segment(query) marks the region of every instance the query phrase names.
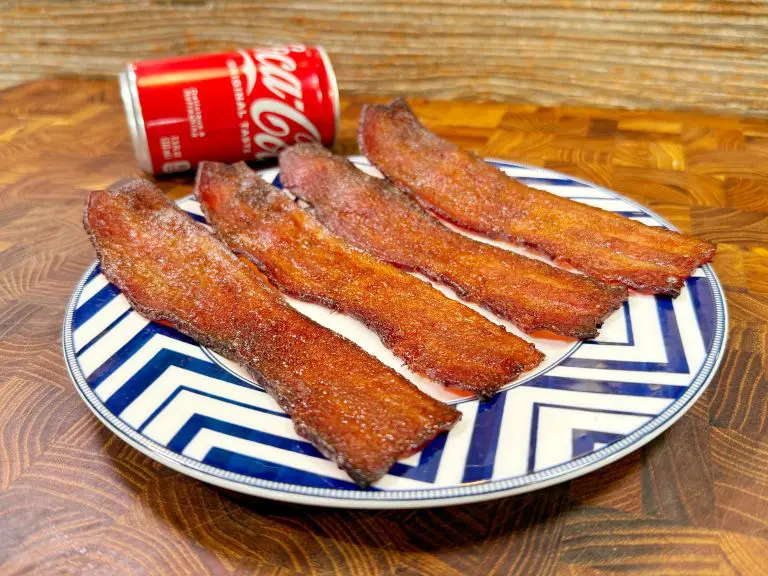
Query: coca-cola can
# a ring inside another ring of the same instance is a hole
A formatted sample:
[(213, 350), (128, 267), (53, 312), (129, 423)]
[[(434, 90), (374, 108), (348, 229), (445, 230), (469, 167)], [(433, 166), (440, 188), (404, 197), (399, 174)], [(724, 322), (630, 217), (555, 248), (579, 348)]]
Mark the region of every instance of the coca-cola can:
[(317, 142), (330, 147), (335, 140), (339, 124), (339, 97), (335, 75), (328, 56), (321, 46), (290, 45), (245, 49), (225, 53), (179, 57), (131, 63), (120, 76), (120, 89), (136, 158), (143, 170), (157, 174), (180, 172), (193, 168), (203, 160), (226, 162), (259, 160), (275, 156), (285, 147), (301, 142)]

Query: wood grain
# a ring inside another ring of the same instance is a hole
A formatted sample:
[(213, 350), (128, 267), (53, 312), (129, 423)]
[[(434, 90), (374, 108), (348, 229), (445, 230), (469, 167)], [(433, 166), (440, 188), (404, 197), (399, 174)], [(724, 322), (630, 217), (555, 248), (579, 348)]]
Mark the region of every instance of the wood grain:
[[(35, 0), (0, 4), (0, 87), (54, 74), (112, 75), (128, 61), (177, 54), (222, 50), (240, 46), (292, 41), (325, 44), (337, 69), (342, 92), (347, 95), (369, 94), (526, 101), (546, 105), (580, 104), (640, 108), (690, 109), (768, 117), (765, 96), (768, 72), (768, 3), (736, 0), (669, 2), (653, 0), (581, 2), (566, 0), (430, 0), (328, 0), (312, 2), (297, 0), (252, 3), (226, 0), (144, 0), (140, 2)], [(625, 145), (616, 150), (620, 160), (632, 155)], [(668, 151), (651, 149), (646, 153), (667, 157)], [(735, 134), (720, 133), (718, 137), (727, 140)]]
[[(79, 224), (86, 192), (136, 171), (114, 82), (61, 79), (30, 83), (0, 93), (0, 352), (0, 574), (385, 574), (524, 574), (582, 576), (602, 574), (703, 574), (757, 576), (768, 573), (768, 388), (766, 379), (768, 340), (768, 233), (763, 195), (768, 186), (768, 121), (690, 114), (412, 100), (416, 112), (436, 131), (479, 152), (557, 169), (613, 187), (650, 206), (685, 229), (721, 242), (714, 265), (725, 285), (731, 316), (729, 348), (721, 371), (704, 396), (673, 428), (638, 452), (588, 476), (532, 494), (479, 504), (431, 510), (369, 512), (306, 508), (232, 494), (184, 477), (140, 454), (108, 432), (88, 410), (70, 383), (59, 346), (64, 303), (94, 254)], [(374, 98), (344, 98), (339, 151), (355, 153), (356, 119), (362, 104)], [(189, 192), (192, 179), (178, 175), (158, 182), (174, 198)]]

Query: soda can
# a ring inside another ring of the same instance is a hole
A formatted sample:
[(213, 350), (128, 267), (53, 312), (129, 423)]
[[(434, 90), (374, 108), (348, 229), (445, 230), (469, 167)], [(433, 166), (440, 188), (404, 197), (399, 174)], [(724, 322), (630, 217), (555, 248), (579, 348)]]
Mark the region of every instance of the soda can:
[(135, 154), (141, 168), (156, 175), (190, 170), (203, 160), (226, 162), (258, 160), (276, 156), (283, 148), (299, 142), (317, 142), (329, 147), (333, 145), (339, 127), (339, 97), (335, 75), (328, 56), (321, 46), (290, 45), (245, 49), (225, 53), (187, 56), (131, 63), (119, 77), (121, 94)]

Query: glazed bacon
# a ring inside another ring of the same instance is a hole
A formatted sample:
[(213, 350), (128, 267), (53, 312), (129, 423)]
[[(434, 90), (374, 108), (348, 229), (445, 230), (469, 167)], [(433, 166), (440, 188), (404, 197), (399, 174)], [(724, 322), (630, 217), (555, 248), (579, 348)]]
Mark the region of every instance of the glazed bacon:
[(205, 162), (199, 167), (196, 193), (208, 221), (231, 250), (251, 258), (278, 288), (296, 298), (321, 304), (357, 318), (377, 333), (385, 345), (413, 370), (445, 385), (459, 387), (487, 398), (518, 376), (522, 370), (536, 366), (544, 357), (535, 347), (454, 300), (450, 300), (429, 284), (357, 250), (322, 226), (314, 217), (295, 203), (287, 193), (268, 184), (243, 163), (232, 165)]
[(716, 249), (712, 243), (660, 228), (650, 227), (615, 214), (525, 186), (474, 155), (434, 135), (420, 124), (404, 100), (399, 99), (387, 106), (368, 106), (362, 111), (359, 135), (359, 145), (364, 154), (397, 186), (410, 191), (422, 205), (452, 223), (491, 237), (534, 246), (552, 257), (560, 258), (582, 271), (603, 281), (621, 283), (633, 289), (674, 296), (678, 294), (685, 280), (698, 266), (709, 261)]
[(448, 284), (463, 298), (483, 306), (527, 331), (546, 330), (569, 337), (588, 338), (598, 335), (597, 328), (607, 315), (618, 308), (628, 294), (623, 286), (609, 286), (585, 276), (571, 273), (497, 247), (475, 241), (450, 230), (420, 207), (414, 200), (382, 179), (367, 175), (344, 158), (335, 156), (317, 144), (301, 144), (285, 150), (280, 157), (281, 180), (290, 191), (311, 204), (318, 219), (333, 232), (359, 248), (400, 268), (421, 273), (435, 281)]
[(90, 194), (84, 216), (84, 225), (96, 248), (105, 276), (120, 288), (138, 312), (150, 319), (168, 321), (176, 328), (223, 355), (245, 365), (292, 418), (296, 431), (363, 486), (375, 481), (387, 472), (397, 459), (418, 450), (438, 434), (452, 427), (461, 414), (421, 392), (412, 384), (344, 338), (319, 325), (292, 309), (258, 271), (228, 250), (218, 239), (183, 213), (147, 180), (133, 179)]

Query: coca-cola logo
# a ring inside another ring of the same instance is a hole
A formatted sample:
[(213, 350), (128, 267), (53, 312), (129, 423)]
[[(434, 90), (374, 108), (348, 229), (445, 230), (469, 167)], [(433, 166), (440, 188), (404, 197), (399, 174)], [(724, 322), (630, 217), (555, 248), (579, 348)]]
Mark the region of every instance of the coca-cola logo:
[[(261, 159), (274, 156), (291, 142), (321, 142), (321, 136), (317, 128), (307, 117), (304, 112), (304, 96), (301, 81), (296, 75), (297, 65), (290, 53), (304, 52), (306, 48), (301, 45), (286, 46), (254, 51), (252, 61), (247, 65), (243, 63), (243, 72), (246, 76), (246, 90), (248, 95), (253, 91), (252, 79), (254, 84), (258, 81), (273, 98), (257, 98), (250, 105), (249, 111), (251, 119), (258, 130), (253, 139), (257, 151), (254, 158)], [(243, 53), (244, 62), (247, 54)]]

